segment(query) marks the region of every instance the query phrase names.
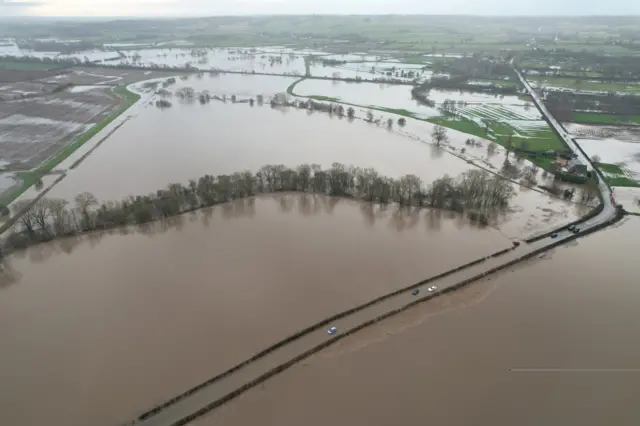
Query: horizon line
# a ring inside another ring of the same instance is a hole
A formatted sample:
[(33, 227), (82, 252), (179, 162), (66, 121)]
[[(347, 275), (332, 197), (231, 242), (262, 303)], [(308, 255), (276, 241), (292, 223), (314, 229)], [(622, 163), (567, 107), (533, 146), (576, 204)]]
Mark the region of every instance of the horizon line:
[(160, 15), (137, 14), (131, 15), (6, 15), (0, 19), (47, 19), (62, 18), (71, 19), (75, 18), (88, 19), (111, 19), (134, 18), (154, 19), (177, 18), (192, 18), (199, 19), (233, 17), (243, 17), (247, 18), (254, 17), (290, 16), (294, 17), (309, 16), (328, 16), (355, 17), (360, 16), (364, 17), (371, 16), (413, 16), (436, 17), (463, 17), (486, 18), (535, 18), (539, 17), (550, 18), (636, 18), (640, 17), (640, 13), (634, 14), (594, 14), (574, 15), (560, 14), (556, 15), (552, 14), (529, 14), (525, 15), (511, 14), (437, 14), (411, 13), (289, 13), (238, 14), (202, 15), (194, 15), (188, 14)]

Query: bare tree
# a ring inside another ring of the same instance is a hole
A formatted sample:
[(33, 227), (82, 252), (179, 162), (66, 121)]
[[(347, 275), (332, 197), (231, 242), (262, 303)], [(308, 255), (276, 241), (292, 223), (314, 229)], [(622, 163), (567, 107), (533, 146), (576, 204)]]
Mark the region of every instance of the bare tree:
[(84, 222), (84, 226), (89, 228), (92, 227), (92, 223), (91, 210), (92, 207), (98, 205), (98, 201), (94, 195), (88, 192), (84, 192), (75, 196), (75, 202), (77, 208), (81, 214)]
[(355, 112), (354, 108), (350, 107), (347, 110), (347, 116), (349, 119), (353, 119), (355, 116)]
[(56, 235), (62, 235), (69, 231), (69, 215), (66, 209), (68, 202), (62, 199), (49, 199), (49, 208), (51, 212), (53, 229)]
[(33, 200), (21, 200), (14, 202), (12, 207), (14, 211), (12, 214), (21, 216), (17, 224), (21, 225), (24, 229), (31, 237), (35, 236), (36, 224), (34, 211), (29, 207), (33, 202)]
[(436, 144), (438, 147), (442, 142), (446, 142), (448, 139), (447, 129), (446, 128), (439, 125), (436, 125), (433, 129), (431, 134), (432, 138), (432, 139)]
[(367, 119), (365, 120), (370, 123), (373, 122), (374, 116), (373, 112), (372, 110), (368, 110), (366, 114)]

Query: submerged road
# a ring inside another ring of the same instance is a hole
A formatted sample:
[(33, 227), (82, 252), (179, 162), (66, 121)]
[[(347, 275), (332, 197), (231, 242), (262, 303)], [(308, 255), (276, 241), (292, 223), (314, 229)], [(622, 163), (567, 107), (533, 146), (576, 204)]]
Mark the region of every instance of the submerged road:
[[(499, 254), (482, 259), (471, 265), (391, 294), (337, 315), (332, 319), (317, 324), (261, 353), (253, 358), (140, 416), (130, 424), (149, 426), (172, 426), (183, 425), (234, 398), (252, 387), (338, 340), (384, 318), (394, 315), (410, 306), (461, 286), (519, 261), (524, 257), (535, 255), (576, 236), (565, 228), (558, 229), (556, 238), (545, 238), (529, 243), (525, 243)], [(520, 79), (531, 95), (537, 107), (580, 159), (597, 172), (590, 160), (574, 140), (569, 137), (561, 126), (547, 110), (542, 102), (520, 73), (516, 70)], [(600, 175), (600, 186), (604, 207), (600, 213), (580, 225), (583, 232), (614, 219), (617, 214), (611, 190)], [(335, 335), (327, 335), (328, 327), (337, 327)], [(431, 286), (436, 286), (437, 290), (429, 292)]]

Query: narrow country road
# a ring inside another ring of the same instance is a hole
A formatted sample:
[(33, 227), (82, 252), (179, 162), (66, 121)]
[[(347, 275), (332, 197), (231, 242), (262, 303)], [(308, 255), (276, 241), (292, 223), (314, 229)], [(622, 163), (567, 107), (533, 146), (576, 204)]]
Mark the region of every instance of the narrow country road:
[(613, 192), (598, 169), (593, 164), (591, 160), (577, 143), (566, 131), (563, 127), (548, 110), (540, 98), (538, 93), (534, 90), (516, 67), (514, 66), (512, 60), (512, 67), (517, 74), (521, 82), (531, 96), (537, 108), (548, 121), (548, 122), (564, 140), (572, 151), (576, 154), (579, 160), (591, 170), (598, 174), (599, 180), (599, 189), (602, 195), (604, 206), (602, 213), (586, 222), (583, 226), (586, 229), (607, 221), (615, 215), (615, 201), (613, 197)]
[[(498, 267), (515, 263), (524, 256), (538, 253), (576, 236), (564, 227), (557, 231), (557, 237), (540, 239), (534, 242), (522, 244), (494, 257), (490, 256), (479, 262), (425, 283), (381, 298), (375, 303), (366, 304), (338, 315), (334, 320), (317, 324), (306, 332), (284, 342), (280, 346), (234, 368), (204, 384), (190, 390), (138, 418), (129, 424), (149, 426), (171, 426), (184, 425), (195, 418), (219, 406), (259, 383), (280, 372), (344, 335), (349, 334), (375, 322), (381, 318), (394, 315), (404, 308), (420, 299), (480, 278), (494, 271)], [(538, 108), (582, 162), (598, 173), (588, 157), (548, 111), (540, 99), (517, 69), (516, 71), (522, 83), (529, 92)], [(599, 188), (602, 193), (604, 207), (598, 215), (581, 224), (582, 232), (612, 220), (617, 214), (611, 190), (600, 174)], [(328, 327), (337, 327), (337, 333), (329, 336), (327, 332)], [(427, 289), (435, 285), (438, 289), (432, 293)]]

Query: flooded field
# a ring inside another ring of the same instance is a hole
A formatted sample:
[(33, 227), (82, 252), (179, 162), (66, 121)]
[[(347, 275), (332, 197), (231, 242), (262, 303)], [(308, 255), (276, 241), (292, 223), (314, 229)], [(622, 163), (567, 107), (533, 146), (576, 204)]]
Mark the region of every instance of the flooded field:
[(428, 98), (436, 103), (435, 107), (429, 107), (419, 103), (411, 97), (411, 86), (387, 85), (380, 83), (349, 83), (321, 80), (306, 80), (294, 86), (295, 95), (306, 96), (319, 96), (337, 99), (343, 102), (362, 106), (405, 110), (420, 118), (427, 119), (443, 115), (442, 108), (445, 102), (455, 101), (455, 115), (484, 127), (485, 121), (498, 122), (503, 126), (500, 134), (495, 137), (507, 137), (505, 126), (512, 131), (515, 137), (537, 139), (542, 136), (548, 137), (549, 128), (547, 123), (541, 119), (539, 111), (530, 105), (526, 104), (515, 96), (503, 96), (447, 90), (432, 89), (427, 92)]
[(605, 163), (613, 163), (622, 165), (633, 174), (640, 176), (640, 138), (635, 142), (628, 142), (615, 139), (576, 139), (587, 154), (592, 157), (596, 155)]
[(608, 125), (593, 125), (574, 123), (562, 123), (568, 132), (576, 137), (590, 139), (615, 139), (630, 142), (636, 142), (640, 141), (640, 126), (624, 126), (618, 125), (614, 126)]
[(327, 167), (334, 162), (374, 168), (382, 174), (397, 177), (413, 172), (427, 183), (446, 174), (455, 176), (471, 168), (467, 163), (445, 153), (437, 158), (431, 158), (429, 147), (418, 141), (407, 138), (358, 120), (354, 122), (320, 113), (310, 114), (293, 108), (281, 111), (265, 106), (252, 108), (248, 105), (213, 102), (208, 105), (175, 103), (173, 108), (161, 110), (151, 106), (144, 108), (135, 119), (127, 122), (77, 168), (70, 172), (66, 179), (51, 191), (50, 196), (71, 199), (80, 192), (89, 191), (102, 200), (119, 200), (129, 195), (147, 194), (174, 182), (186, 183), (190, 179), (196, 179), (205, 174), (220, 174), (246, 170), (254, 171), (266, 164), (280, 164), (295, 166), (304, 163), (317, 163)]
[(41, 245), (12, 258), (4, 265), (0, 285), (0, 337), (4, 343), (0, 375), (5, 386), (0, 389), (0, 423), (9, 425), (50, 424), (107, 426), (117, 424), (228, 368), (278, 340), (318, 320), (457, 265), (510, 246), (510, 241), (495, 230), (474, 228), (463, 219), (436, 212), (412, 214), (339, 199), (288, 194), (223, 205), (182, 217), (166, 226), (161, 225), (103, 233)]
[(34, 167), (53, 154), (68, 142), (104, 119), (120, 102), (120, 98), (107, 88), (100, 88), (79, 93), (61, 92), (52, 95), (23, 100), (17, 100), (0, 103), (0, 154), (3, 160), (10, 163), (13, 167), (28, 168)]
[(118, 53), (125, 56), (113, 61), (105, 61), (104, 64), (126, 64), (142, 66), (177, 67), (184, 67), (188, 65), (196, 68), (206, 70), (214, 68), (232, 71), (256, 72), (278, 74), (304, 75), (305, 71), (304, 57), (294, 52), (288, 53), (275, 53), (257, 51), (246, 48), (242, 49), (211, 49), (207, 48), (189, 49), (171, 48), (173, 49), (157, 49), (123, 50)]
[(277, 93), (284, 93), (289, 86), (298, 79), (294, 77), (268, 76), (258, 75), (224, 74), (214, 75), (206, 74), (200, 77), (196, 75), (189, 76), (186, 80), (179, 79), (174, 88), (192, 87), (197, 93), (206, 90), (212, 94), (243, 97), (255, 97), (262, 94), (265, 98), (275, 95)]
[(424, 65), (408, 64), (385, 62), (348, 62), (343, 64), (329, 65), (322, 64), (321, 61), (329, 57), (322, 57), (319, 62), (312, 63), (310, 67), (310, 73), (312, 76), (332, 78), (359, 78), (363, 80), (382, 79), (393, 79), (407, 81), (407, 82), (417, 80), (422, 81), (431, 77), (432, 72), (424, 69)]
[(426, 303), (354, 335), (291, 368), (195, 423), (199, 426), (262, 424), (266, 426), (305, 424), (389, 425), (401, 418), (403, 425), (424, 425), (427, 417), (431, 423), (461, 426), (484, 424), (499, 426), (552, 424), (598, 426), (606, 424), (635, 425), (639, 419), (636, 390), (640, 385), (640, 348), (637, 337), (637, 313), (640, 309), (640, 288), (634, 268), (630, 267), (639, 248), (640, 219), (632, 218), (613, 228), (579, 240), (571, 246), (558, 248), (544, 258)]
[(411, 98), (411, 86), (399, 85), (390, 85), (382, 83), (355, 83), (320, 80), (305, 80), (295, 86), (294, 91), (296, 95), (305, 96), (323, 96), (338, 99), (343, 102), (364, 106), (381, 107), (393, 109), (404, 109), (413, 112), (422, 117), (436, 116), (441, 113), (436, 108), (432, 108), (420, 104)]

